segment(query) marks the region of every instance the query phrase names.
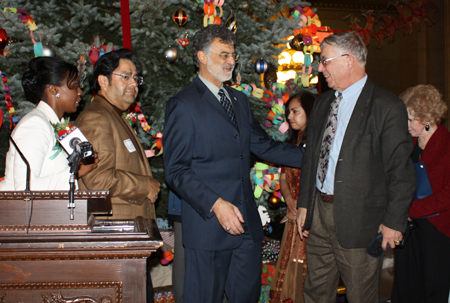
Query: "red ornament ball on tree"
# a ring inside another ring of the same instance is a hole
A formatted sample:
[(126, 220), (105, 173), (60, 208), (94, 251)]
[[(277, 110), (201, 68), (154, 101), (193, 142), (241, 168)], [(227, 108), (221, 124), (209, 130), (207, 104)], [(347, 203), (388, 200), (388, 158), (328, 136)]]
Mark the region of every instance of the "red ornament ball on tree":
[(175, 12), (174, 12), (172, 16), (172, 20), (175, 24), (179, 26), (183, 26), (187, 23), (188, 19), (188, 17), (187, 13), (180, 8)]

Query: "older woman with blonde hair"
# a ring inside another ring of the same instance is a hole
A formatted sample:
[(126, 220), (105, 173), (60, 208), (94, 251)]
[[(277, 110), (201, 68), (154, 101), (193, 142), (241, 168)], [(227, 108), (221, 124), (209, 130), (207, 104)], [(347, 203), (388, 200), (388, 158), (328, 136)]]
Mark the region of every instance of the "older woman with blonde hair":
[(448, 302), (450, 283), (450, 134), (446, 127), (440, 125), (447, 111), (447, 106), (438, 90), (431, 85), (418, 85), (407, 90), (399, 96), (407, 105), (409, 123), (408, 124), (409, 131), (413, 137), (415, 145), (412, 155), (413, 162), (424, 162), (433, 193), (421, 199), (414, 200), (409, 211), (409, 217), (414, 226), (403, 248), (396, 248), (395, 257), (395, 276), (392, 303), (405, 302), (431, 302), (435, 303)]

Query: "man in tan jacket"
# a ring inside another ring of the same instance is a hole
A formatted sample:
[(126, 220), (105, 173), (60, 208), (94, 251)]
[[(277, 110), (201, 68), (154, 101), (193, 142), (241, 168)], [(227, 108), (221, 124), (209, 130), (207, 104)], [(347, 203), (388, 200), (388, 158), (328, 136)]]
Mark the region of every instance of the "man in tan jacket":
[[(130, 105), (134, 103), (138, 93), (138, 85), (142, 84), (142, 79), (139, 75), (141, 71), (141, 66), (133, 52), (126, 49), (122, 49), (105, 54), (96, 62), (93, 75), (90, 79), (90, 85), (93, 92), (97, 94), (91, 104), (85, 108), (76, 121), (77, 125), (92, 145), (99, 158), (98, 168), (90, 174), (78, 180), (81, 189), (92, 190), (109, 190), (112, 202), (113, 214), (112, 219), (133, 219), (138, 216), (155, 219), (154, 203), (159, 193), (160, 185), (152, 176), (148, 161), (135, 133), (121, 114), (128, 109)], [(153, 302), (153, 291), (148, 266), (147, 269), (147, 302)]]
[(125, 120), (122, 115), (135, 101), (142, 79), (139, 75), (141, 71), (141, 67), (132, 50), (122, 49), (103, 55), (96, 63), (93, 75), (90, 80), (90, 85), (93, 91), (97, 94), (91, 104), (85, 108), (76, 121), (76, 124), (85, 135), (89, 141), (93, 145), (94, 151), (98, 153), (99, 165), (95, 172), (79, 180), (80, 188), (90, 190), (109, 190), (112, 199), (113, 209), (113, 219), (133, 219), (137, 216), (142, 216), (146, 218), (155, 218), (154, 203), (159, 192), (160, 184), (153, 178), (148, 161), (135, 133)]

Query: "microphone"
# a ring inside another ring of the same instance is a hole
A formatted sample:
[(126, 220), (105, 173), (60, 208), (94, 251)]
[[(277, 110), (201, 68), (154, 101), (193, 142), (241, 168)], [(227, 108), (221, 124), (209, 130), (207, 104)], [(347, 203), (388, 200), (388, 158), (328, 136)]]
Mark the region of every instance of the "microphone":
[(82, 132), (75, 126), (74, 126), (59, 137), (59, 141), (61, 145), (70, 156), (75, 152), (77, 153), (81, 160), (89, 160), (94, 158), (94, 152), (92, 146)]
[(18, 152), (20, 156), (25, 163), (27, 168), (26, 179), (26, 186), (25, 191), (30, 191), (30, 173), (31, 171), (29, 163), (11, 136), (9, 138)]
[(88, 141), (81, 131), (77, 127), (73, 126), (66, 133), (62, 134), (59, 138), (60, 143), (69, 155), (68, 159), (70, 167), (69, 192), (69, 202), (68, 207), (70, 210), (70, 220), (74, 220), (74, 210), (75, 206), (74, 197), (74, 190), (75, 176), (78, 172), (79, 164), (80, 160), (94, 160), (95, 157), (92, 145)]

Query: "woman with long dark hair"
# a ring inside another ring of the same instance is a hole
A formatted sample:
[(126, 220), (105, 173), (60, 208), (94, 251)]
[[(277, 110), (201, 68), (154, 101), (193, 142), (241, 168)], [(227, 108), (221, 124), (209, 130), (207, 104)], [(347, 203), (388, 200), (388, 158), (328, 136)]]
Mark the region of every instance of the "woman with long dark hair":
[[(306, 271), (306, 238), (300, 239), (296, 223), (297, 213), (297, 200), (299, 191), (300, 173), (300, 169), (287, 167), (283, 167), (280, 177), (281, 192), (287, 205), (286, 212), (286, 216), (283, 218), (282, 223), (286, 222), (274, 279), (271, 285), (270, 297), (272, 303), (279, 303), (289, 299), (293, 302), (298, 303), (303, 303), (303, 290), (304, 278)], [(307, 91), (302, 91), (292, 96), (285, 105), (286, 111), (286, 116), (290, 125), (287, 142), (301, 146), (305, 145), (307, 133), (307, 122), (315, 101), (315, 96)]]

